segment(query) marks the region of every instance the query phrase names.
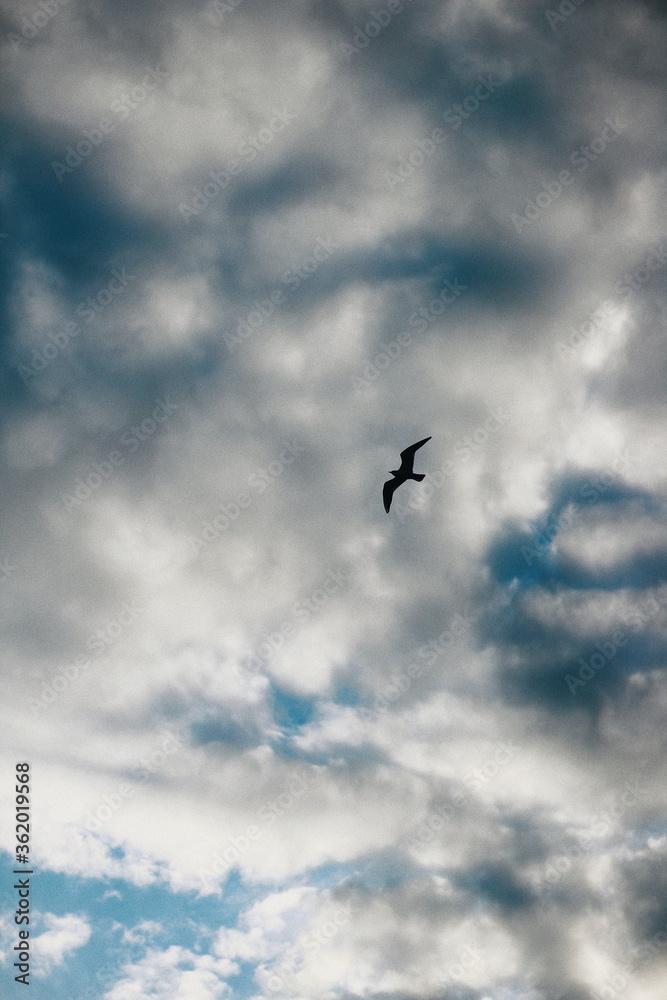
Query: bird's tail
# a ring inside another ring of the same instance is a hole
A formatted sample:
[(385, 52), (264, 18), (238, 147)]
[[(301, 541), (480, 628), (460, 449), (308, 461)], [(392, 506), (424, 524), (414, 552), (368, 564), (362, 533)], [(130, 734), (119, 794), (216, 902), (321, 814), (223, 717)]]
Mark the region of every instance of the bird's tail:
[(415, 474), (411, 477), (416, 481), (420, 482), (425, 478), (425, 474)]

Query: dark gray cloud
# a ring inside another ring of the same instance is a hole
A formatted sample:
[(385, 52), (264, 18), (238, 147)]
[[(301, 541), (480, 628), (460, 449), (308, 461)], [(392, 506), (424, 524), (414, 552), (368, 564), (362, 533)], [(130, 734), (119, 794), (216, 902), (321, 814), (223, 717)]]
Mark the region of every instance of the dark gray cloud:
[[(400, 2), (225, 0), (196, 4), (55, 1), (56, 12), (4, 11), (0, 250), (3, 503), (0, 598), (6, 639), (3, 697), (13, 759), (28, 754), (41, 774), (42, 867), (72, 880), (116, 877), (125, 892), (158, 885), (174, 899), (234, 890), (235, 910), (223, 927), (206, 910), (201, 938), (174, 937), (118, 973), (103, 1000), (146, 996), (159, 968), (166, 993), (184, 989), (185, 964), (201, 997), (292, 995), (473, 1000), (591, 1000), (623, 978), (626, 998), (643, 997), (664, 965), (665, 891), (659, 863), (664, 851), (665, 521), (664, 9), (660, 3)], [(404, 445), (430, 433), (421, 483), (401, 488), (389, 519), (381, 508), (381, 485)], [(120, 791), (167, 729), (180, 748), (125, 800)], [(84, 818), (106, 808), (111, 814), (97, 832)], [(351, 903), (353, 914), (338, 927), (335, 906)], [(69, 996), (65, 972), (52, 995)], [(70, 829), (87, 831), (74, 853)]]

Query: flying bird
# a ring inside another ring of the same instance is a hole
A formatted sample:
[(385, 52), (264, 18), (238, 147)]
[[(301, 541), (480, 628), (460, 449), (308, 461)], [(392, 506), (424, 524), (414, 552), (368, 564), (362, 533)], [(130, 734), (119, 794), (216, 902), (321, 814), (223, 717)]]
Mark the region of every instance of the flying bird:
[(420, 482), (425, 478), (425, 474), (414, 474), (414, 460), (416, 451), (431, 439), (430, 436), (407, 448), (400, 453), (401, 461), (401, 467), (397, 470), (390, 470), (391, 475), (395, 478), (386, 481), (383, 488), (383, 499), (385, 511), (389, 513), (390, 508), (394, 493), (397, 488), (405, 482), (410, 479)]

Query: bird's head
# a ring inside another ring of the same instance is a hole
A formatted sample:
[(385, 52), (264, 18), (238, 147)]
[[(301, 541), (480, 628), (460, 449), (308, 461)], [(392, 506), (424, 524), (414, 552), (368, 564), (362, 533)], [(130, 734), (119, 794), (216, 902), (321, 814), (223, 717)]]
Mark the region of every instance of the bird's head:
[(391, 475), (396, 476), (399, 474), (399, 470), (389, 470), (389, 472)]

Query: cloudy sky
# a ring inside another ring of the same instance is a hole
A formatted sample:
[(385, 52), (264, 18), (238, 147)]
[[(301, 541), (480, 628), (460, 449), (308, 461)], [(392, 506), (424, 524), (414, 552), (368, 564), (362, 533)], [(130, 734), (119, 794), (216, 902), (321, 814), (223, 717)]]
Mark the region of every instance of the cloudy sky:
[[(667, 980), (667, 838), (665, 762), (667, 575), (665, 128), (666, 11), (658, 0), (377, 0), (147, 0), (3, 0), (0, 17), (2, 53), (2, 502), (0, 597), (2, 609), (2, 997), (24, 996), (16, 973), (14, 764), (31, 762), (31, 996), (36, 1000), (372, 1000), (659, 1000)], [(431, 434), (415, 464), (426, 480), (401, 487), (387, 516), (381, 487), (405, 446)]]

